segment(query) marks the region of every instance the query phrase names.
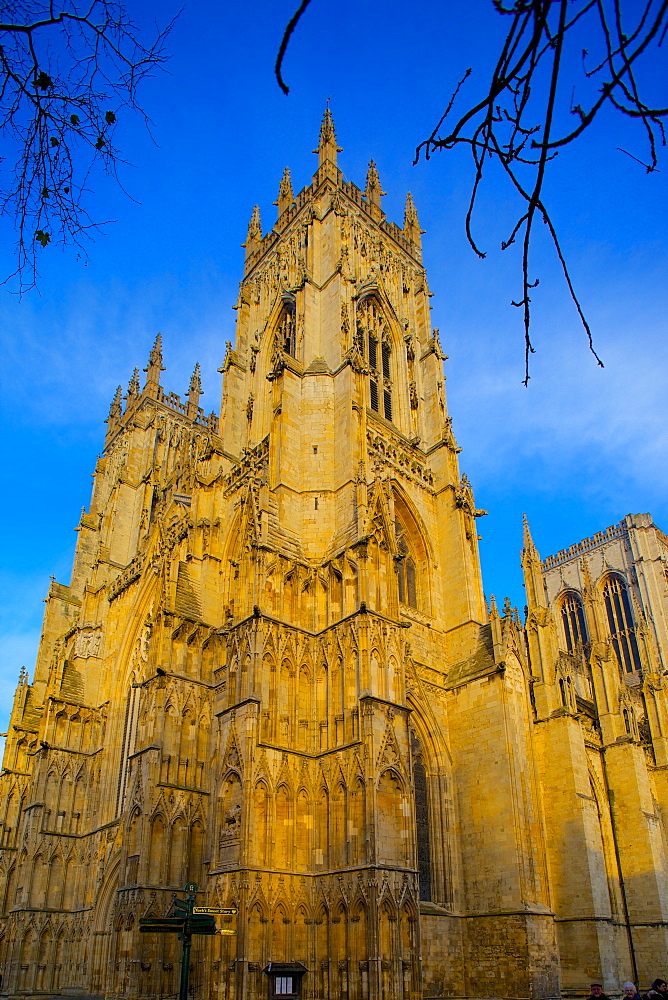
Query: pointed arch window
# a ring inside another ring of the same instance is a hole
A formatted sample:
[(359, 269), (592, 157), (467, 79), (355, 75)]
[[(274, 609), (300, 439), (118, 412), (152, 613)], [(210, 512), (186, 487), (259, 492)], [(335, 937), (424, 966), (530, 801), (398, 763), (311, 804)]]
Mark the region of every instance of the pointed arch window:
[(415, 561), (410, 549), (407, 531), (397, 517), (395, 521), (395, 530), (399, 557), (397, 561), (397, 574), (399, 597), (400, 603), (405, 604), (417, 609), (418, 605), (417, 598), (416, 571)]
[(279, 318), (277, 329), (277, 343), (283, 351), (293, 357), (296, 357), (296, 312), (294, 300), (285, 299)]
[(116, 815), (119, 816), (123, 812), (130, 770), (130, 758), (134, 751), (139, 713), (140, 693), (140, 688), (138, 684), (132, 683), (127, 697), (121, 749), (121, 755), (116, 800)]
[(370, 370), (369, 379), (369, 402), (371, 410), (380, 414), (389, 421), (393, 421), (393, 399), (391, 373), (391, 346), (388, 326), (379, 302), (373, 295), (362, 301), (358, 307), (357, 328), (361, 349)]
[(632, 673), (641, 669), (641, 663), (636, 634), (627, 586), (621, 576), (614, 574), (608, 577), (604, 585), (603, 594), (610, 635), (620, 667), (627, 673)]
[(397, 580), (397, 595), (399, 604), (410, 607), (430, 614), (429, 560), (423, 535), (413, 513), (399, 490), (393, 490), (394, 524), (396, 551), (394, 563)]
[(587, 641), (587, 631), (583, 604), (579, 595), (574, 592), (568, 592), (561, 602), (561, 618), (568, 652), (575, 652), (583, 647)]
[(419, 899), (423, 901), (431, 901), (431, 856), (429, 826), (429, 804), (427, 775), (423, 758), (422, 747), (415, 733), (411, 729), (411, 746), (413, 757), (413, 769), (415, 804), (417, 852), (417, 861), (419, 884)]

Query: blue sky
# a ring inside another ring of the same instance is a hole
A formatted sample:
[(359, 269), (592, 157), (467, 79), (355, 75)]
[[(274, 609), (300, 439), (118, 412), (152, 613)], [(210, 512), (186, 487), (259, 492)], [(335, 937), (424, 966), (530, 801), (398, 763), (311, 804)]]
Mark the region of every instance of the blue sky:
[[(247, 224), (253, 205), (259, 203), (265, 232), (272, 224), (282, 168), (290, 166), (296, 191), (309, 181), (317, 163), (313, 153), (325, 101), (330, 98), (346, 177), (363, 187), (369, 158), (379, 167), (388, 217), (401, 223), (406, 190), (412, 192), (419, 212), (436, 325), (446, 354), (448, 404), (462, 451), (461, 466), (473, 483), (477, 504), (491, 512), (479, 522), (486, 593), (524, 605), (519, 566), (522, 512), (526, 511), (543, 557), (634, 512), (650, 511), (659, 525), (668, 530), (667, 309), (666, 167), (650, 176), (617, 147), (642, 150), (640, 133), (605, 114), (582, 140), (555, 160), (546, 193), (605, 368), (593, 361), (549, 247), (540, 232), (535, 251), (534, 342), (531, 383), (523, 388), (523, 345), (519, 311), (509, 305), (518, 295), (519, 257), (497, 251), (515, 207), (509, 188), (494, 175), (483, 191), (476, 230), (489, 255), (483, 262), (468, 249), (462, 223), (472, 176), (467, 154), (458, 151), (412, 166), (415, 145), (430, 132), (466, 67), (475, 69), (463, 98), (477, 96), (505, 25), (486, 0), (457, 4), (382, 5), (371, 0), (313, 0), (294, 37), (283, 69), (292, 92), (285, 98), (273, 80), (274, 57), (294, 0), (227, 5), (187, 1), (167, 46), (173, 54), (167, 71), (145, 85), (141, 97), (153, 123), (153, 142), (138, 122), (121, 117), (117, 137), (129, 162), (121, 174), (131, 201), (100, 174), (91, 178), (90, 209), (96, 218), (117, 220), (91, 246), (88, 263), (51, 245), (41, 256), (39, 290), (20, 299), (0, 289), (2, 462), (0, 577), (0, 726), (4, 726), (21, 665), (32, 671), (49, 576), (68, 583), (79, 510), (89, 502), (92, 469), (103, 444), (104, 419), (117, 384), (125, 386), (135, 365), (143, 367), (156, 331), (163, 332), (166, 388), (184, 393), (195, 361), (201, 362), (206, 408), (218, 410), (224, 343), (234, 337), (234, 311)], [(652, 55), (642, 75), (652, 92), (666, 92), (665, 56)], [(0, 272), (12, 271), (12, 230), (0, 222)], [(155, 5), (128, 3), (138, 23), (151, 23)], [(179, 7), (163, 0), (159, 15), (167, 20)]]

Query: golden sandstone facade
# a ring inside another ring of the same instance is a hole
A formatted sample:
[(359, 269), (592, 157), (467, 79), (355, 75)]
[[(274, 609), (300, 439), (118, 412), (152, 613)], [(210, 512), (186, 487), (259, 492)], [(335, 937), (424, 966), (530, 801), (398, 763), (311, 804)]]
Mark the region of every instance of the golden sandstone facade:
[(628, 977), (644, 985), (668, 964), (665, 818), (668, 802), (666, 573), (668, 540), (642, 515), (542, 563), (525, 528), (526, 627), (514, 609), (485, 606), (478, 555), (475, 504), (447, 414), (439, 333), (431, 328), (417, 214), (409, 195), (403, 229), (386, 221), (373, 162), (364, 193), (342, 178), (330, 112), (321, 127), (316, 175), (294, 199), (287, 171), (280, 185), (277, 225), (263, 237), (257, 209), (249, 225), (235, 346), (226, 348), (221, 416), (202, 414), (197, 368), (185, 402), (162, 388), (160, 341), (153, 348), (143, 389), (135, 372), (123, 404), (120, 391), (112, 405), (89, 512), (82, 514), (71, 584), (50, 586), (34, 681), (22, 674), (14, 703), (2, 774), (0, 886), (2, 991), (9, 994), (76, 989), (119, 997), (155, 997), (177, 993), (179, 949), (174, 936), (138, 934), (139, 917), (168, 914), (172, 897), (189, 879), (199, 884), (198, 903), (238, 908), (222, 935), (193, 942), (191, 983), (199, 996), (228, 1000), (265, 996), (268, 961), (302, 961), (307, 997), (388, 1000), (447, 995), (540, 997), (585, 988), (593, 976), (613, 991)]

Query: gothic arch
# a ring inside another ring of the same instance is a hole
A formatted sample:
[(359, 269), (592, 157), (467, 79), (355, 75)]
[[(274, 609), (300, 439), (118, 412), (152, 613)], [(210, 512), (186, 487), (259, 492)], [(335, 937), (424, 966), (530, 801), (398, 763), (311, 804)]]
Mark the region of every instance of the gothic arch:
[(294, 807), (292, 793), (286, 781), (280, 780), (274, 795), (274, 818), (275, 816), (273, 842), (275, 867), (287, 868), (291, 867), (294, 838)]
[(182, 811), (173, 820), (170, 831), (169, 861), (167, 882), (173, 887), (182, 888), (187, 879), (188, 857), (188, 825)]
[(279, 900), (274, 907), (271, 919), (271, 947), (272, 957), (276, 955), (276, 960), (281, 961), (285, 961), (288, 956), (288, 927), (290, 920), (288, 913), (288, 907), (285, 901)]
[(42, 850), (39, 850), (34, 859), (30, 879), (30, 894), (29, 892), (30, 906), (41, 909), (44, 905), (44, 899), (45, 895), (47, 874), (45, 860)]
[(149, 843), (149, 867), (148, 880), (150, 884), (162, 885), (165, 875), (166, 853), (166, 830), (167, 826), (164, 815), (160, 812), (156, 812), (151, 819), (149, 828), (150, 832)]
[(378, 929), (379, 943), (379, 954), (388, 958), (397, 956), (396, 939), (397, 909), (394, 902), (389, 894), (385, 893), (379, 903), (379, 925)]
[(433, 560), (431, 542), (422, 522), (413, 505), (398, 484), (393, 483), (395, 525), (394, 526), (398, 555), (396, 567), (399, 596), (399, 603), (430, 613), (431, 605), (431, 591), (430, 566)]
[(60, 909), (62, 903), (64, 870), (63, 865), (63, 859), (60, 853), (56, 851), (49, 861), (48, 875), (45, 904), (47, 909)]
[(50, 988), (55, 990), (59, 988), (64, 979), (62, 973), (65, 962), (67, 946), (65, 927), (61, 927), (56, 936), (53, 952), (53, 964)]
[(397, 388), (406, 382), (402, 353), (399, 349), (401, 338), (392, 307), (377, 287), (368, 286), (359, 294), (355, 309), (355, 339), (357, 346), (365, 360), (368, 371), (367, 405), (370, 410), (399, 427), (405, 429), (405, 403)]
[(344, 899), (339, 899), (333, 906), (331, 915), (330, 928), (330, 944), (332, 957), (335, 963), (339, 962), (347, 958), (348, 950), (347, 946), (348, 930), (348, 912)]
[(642, 665), (636, 632), (636, 625), (631, 600), (629, 584), (620, 573), (610, 572), (603, 577), (599, 583), (608, 628), (608, 632), (620, 669), (621, 673), (631, 673), (642, 670)]
[(316, 978), (314, 996), (326, 997), (330, 996), (328, 976), (329, 959), (331, 954), (329, 909), (323, 899), (316, 910), (315, 925)]
[(257, 898), (250, 907), (248, 917), (248, 938), (249, 956), (252, 960), (261, 963), (267, 959), (269, 919), (265, 903)]
[(329, 830), (330, 816), (329, 791), (324, 781), (318, 789), (315, 806), (315, 868), (322, 870), (329, 866), (329, 847), (330, 841)]
[[(416, 829), (418, 860), (422, 849), (423, 855), (423, 865), (428, 861), (430, 900), (448, 909), (456, 909), (458, 893), (458, 851), (455, 833), (457, 825), (453, 787), (452, 760), (448, 745), (431, 713), (429, 706), (423, 701), (418, 701), (413, 692), (409, 692), (407, 701), (412, 710), (410, 723), (417, 746), (412, 744), (412, 756), (414, 761), (417, 754), (421, 756), (424, 767), (426, 806), (420, 817), (416, 816)], [(426, 821), (426, 838), (424, 828), (419, 826)], [(414, 784), (417, 800), (419, 788)], [(428, 860), (424, 854), (428, 849)], [(422, 891), (426, 888), (423, 880)]]
[(566, 645), (567, 652), (574, 653), (584, 647), (588, 640), (588, 630), (586, 621), (584, 605), (581, 594), (576, 590), (570, 588), (563, 591), (558, 597), (556, 603), (559, 610), (561, 622), (561, 629)]
[(261, 778), (255, 782), (253, 789), (253, 811), (254, 821), (251, 833), (255, 863), (260, 866), (266, 865), (268, 858), (268, 851), (270, 796), (268, 780)]
[(407, 850), (409, 845), (407, 819), (404, 806), (406, 799), (404, 780), (395, 767), (385, 767), (378, 777), (376, 792), (376, 862), (382, 864), (403, 865), (407, 860)]
[(189, 831), (189, 847), (188, 862), (186, 876), (189, 881), (194, 881), (201, 885), (202, 881), (205, 839), (205, 831), (203, 823), (199, 817), (191, 823)]
[(308, 790), (302, 784), (298, 789), (295, 801), (295, 860), (297, 870), (304, 872), (310, 870), (311, 854), (311, 798)]
[(37, 943), (36, 964), (34, 983), (34, 989), (40, 992), (44, 991), (50, 983), (53, 963), (52, 958), (52, 946), (53, 936), (50, 922), (47, 923), (42, 930)]
[(35, 968), (34, 959), (34, 945), (36, 933), (34, 925), (30, 923), (24, 933), (20, 949), (20, 963), (18, 981), (18, 989), (21, 991), (27, 991), (31, 988), (33, 984)]
[(67, 743), (68, 718), (66, 710), (62, 709), (55, 717), (54, 732), (54, 741), (56, 745), (63, 746)]
[(84, 816), (87, 797), (87, 776), (86, 769), (82, 768), (76, 776), (74, 784), (72, 800), (72, 807), (70, 817), (70, 832), (77, 834), (81, 832), (82, 818)]
[(116, 901), (121, 861), (121, 851), (111, 858), (106, 870), (105, 876), (97, 896), (92, 927), (93, 952), (91, 958), (91, 983), (94, 988), (104, 980), (104, 970), (108, 968), (112, 958), (116, 936), (112, 930), (114, 905)]
[(296, 724), (298, 728), (298, 744), (301, 749), (310, 749), (311, 739), (310, 731), (312, 724), (313, 700), (313, 674), (311, 664), (306, 660), (302, 660), (297, 677), (296, 708)]
[(331, 799), (330, 835), (331, 849), (330, 866), (336, 868), (346, 867), (349, 863), (347, 855), (348, 847), (348, 799), (347, 788), (342, 775), (333, 785)]
[(301, 902), (296, 905), (294, 920), (293, 951), (296, 961), (302, 961), (303, 964), (307, 964), (309, 956), (309, 927), (312, 922), (309, 918), (309, 909), (306, 902)]
[(72, 851), (66, 858), (64, 864), (62, 907), (65, 910), (70, 910), (74, 908), (75, 884), (74, 870), (76, 865), (74, 854)]

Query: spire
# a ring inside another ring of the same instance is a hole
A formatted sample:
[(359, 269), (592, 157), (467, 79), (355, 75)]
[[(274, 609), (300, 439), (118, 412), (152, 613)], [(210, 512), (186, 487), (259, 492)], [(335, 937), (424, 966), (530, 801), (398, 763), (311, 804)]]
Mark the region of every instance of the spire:
[(279, 218), (287, 208), (291, 207), (294, 202), (294, 198), (291, 180), (290, 168), (286, 167), (283, 174), (279, 187), (278, 198), (273, 204), (277, 205)]
[(136, 366), (129, 383), (126, 396), (126, 400), (129, 401), (137, 397), (140, 393), (139, 370)]
[(406, 198), (403, 230), (405, 238), (411, 242), (419, 249), (421, 249), (421, 236), (424, 231), (420, 229), (417, 211), (410, 191)]
[(122, 414), (122, 387), (118, 385), (115, 395), (110, 406), (109, 414), (107, 420), (108, 424), (120, 418)]
[(319, 157), (319, 168), (326, 162), (330, 162), (336, 166), (337, 162), (337, 153), (343, 150), (338, 147), (336, 137), (333, 119), (329, 106), (327, 104), (321, 125), (318, 147), (315, 151)]
[(255, 205), (253, 210), (249, 224), (245, 243), (241, 245), (246, 248), (246, 258), (248, 258), (257, 248), (262, 239), (262, 230), (259, 206)]
[(523, 520), (523, 554), (530, 555), (531, 558), (539, 558), (538, 552), (532, 537), (526, 513), (522, 514)]
[(365, 198), (369, 206), (381, 210), (381, 198), (385, 193), (381, 188), (378, 171), (375, 163), (372, 158), (369, 163), (366, 181)]
[(150, 353), (147, 367), (144, 370), (147, 374), (145, 389), (155, 396), (160, 386), (160, 373), (165, 370), (162, 363), (162, 341), (161, 334), (158, 333)]
[(529, 608), (546, 607), (545, 586), (542, 574), (542, 569), (540, 557), (532, 538), (526, 514), (523, 514), (523, 548), (521, 556), (521, 563), (524, 575), (527, 604)]
[(191, 377), (188, 392), (187, 414), (189, 418), (194, 419), (197, 415), (199, 408), (199, 402), (202, 391), (201, 387), (200, 366), (197, 362)]

